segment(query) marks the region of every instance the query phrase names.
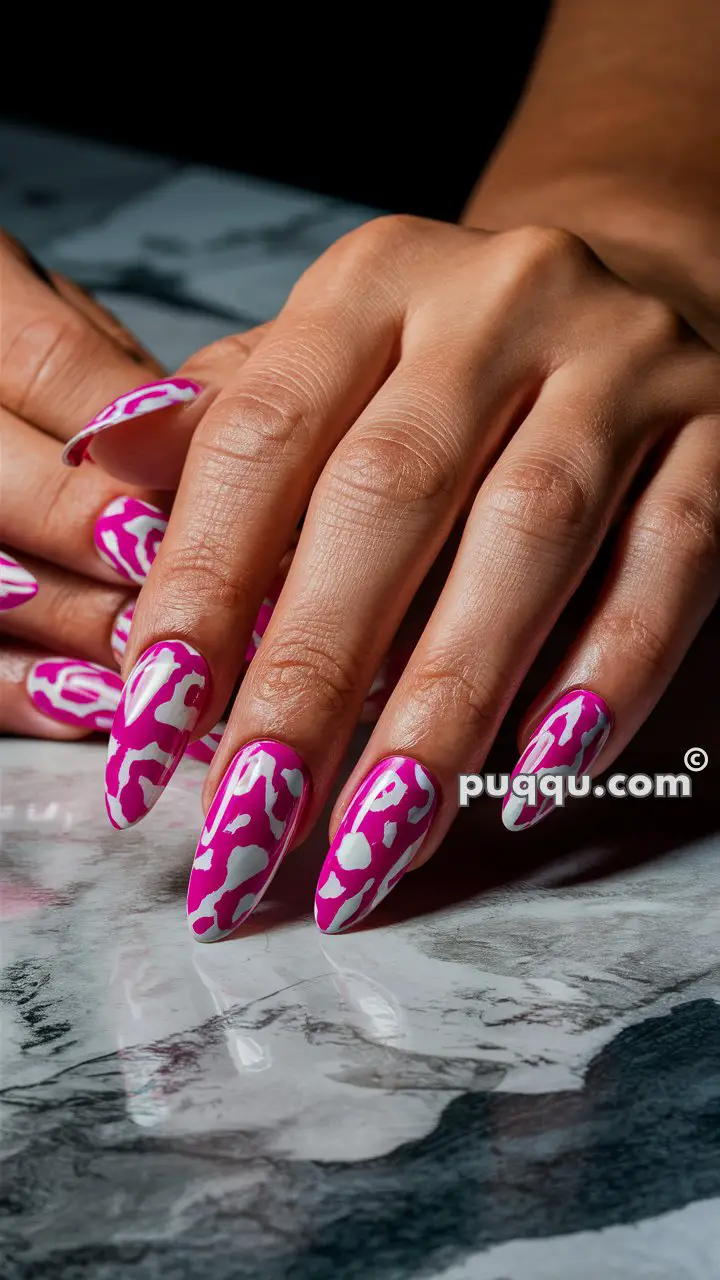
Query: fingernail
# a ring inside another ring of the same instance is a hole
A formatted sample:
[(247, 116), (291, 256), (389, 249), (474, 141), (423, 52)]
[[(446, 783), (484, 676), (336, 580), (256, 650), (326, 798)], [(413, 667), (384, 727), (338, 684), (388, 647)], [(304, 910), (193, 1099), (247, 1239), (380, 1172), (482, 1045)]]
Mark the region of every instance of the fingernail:
[(145, 816), (155, 804), (174, 772), (186, 748), (190, 736), (210, 692), (210, 671), (203, 656), (184, 641), (170, 640), (156, 643), (143, 654), (133, 669), (124, 687), (111, 732), (106, 773), (106, 807), (111, 824), (119, 829), (131, 826)]
[(260, 607), (251, 638), (246, 649), (245, 658), (246, 663), (250, 663), (253, 659), (261, 642), (263, 636), (268, 626), (284, 583), (284, 575), (278, 575), (272, 582)]
[(119, 665), (121, 664), (128, 642), (132, 620), (135, 612), (136, 602), (132, 601), (119, 612), (114, 620), (111, 632), (110, 642), (112, 653)]
[(295, 750), (277, 741), (259, 740), (247, 745), (235, 756), (222, 781), (210, 808), (196, 852), (188, 886), (187, 909), (191, 932), (199, 941), (210, 942), (224, 938), (246, 920), (266, 890), (293, 840), (310, 793), (310, 779), (303, 761)]
[(66, 658), (59, 657), (40, 660), (31, 669), (26, 679), (26, 686), (32, 702), (39, 711), (53, 720), (94, 731), (109, 732), (122, 694), (122, 680), (119, 674), (94, 663)]
[(172, 377), (139, 387), (114, 400), (102, 410), (79, 432), (67, 443), (62, 455), (62, 460), (66, 465), (76, 467), (83, 461), (93, 437), (106, 429), (160, 410), (194, 400), (202, 392), (202, 387), (195, 381), (181, 377)]
[(113, 500), (103, 511), (96, 522), (94, 532), (94, 540), (100, 558), (127, 580), (140, 585), (144, 582), (155, 559), (168, 522), (164, 514), (156, 507), (134, 497), (122, 496)]
[(24, 568), (11, 556), (4, 552), (0, 552), (0, 612), (8, 611), (25, 603), (34, 597), (38, 591), (38, 583), (32, 574)]
[(187, 757), (206, 763), (210, 763), (214, 757), (226, 727), (224, 722), (219, 722), (215, 727), (202, 737), (188, 746), (185, 753)]
[[(520, 775), (542, 776), (551, 774), (573, 777), (581, 776), (588, 770), (607, 740), (612, 727), (613, 718), (608, 704), (595, 692), (580, 689), (567, 693), (553, 706), (536, 730), (511, 775), (510, 784)], [(512, 831), (520, 831), (536, 824), (556, 807), (556, 799), (538, 794), (533, 805), (526, 796), (515, 795), (510, 789), (503, 802), (502, 816), (505, 827)]]
[(380, 761), (368, 774), (354, 795), (333, 840), (320, 875), (315, 898), (315, 919), (323, 933), (336, 933), (356, 924), (370, 913), (396, 885), (424, 843), (437, 809), (439, 786), (432, 774), (412, 758), (397, 754)]

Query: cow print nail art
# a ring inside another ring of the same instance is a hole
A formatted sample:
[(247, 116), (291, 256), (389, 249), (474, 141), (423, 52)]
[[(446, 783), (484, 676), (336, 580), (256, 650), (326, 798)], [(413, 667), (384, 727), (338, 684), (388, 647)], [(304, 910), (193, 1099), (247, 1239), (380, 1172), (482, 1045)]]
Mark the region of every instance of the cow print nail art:
[(127, 580), (140, 585), (144, 582), (155, 559), (168, 523), (167, 519), (158, 508), (134, 497), (122, 496), (113, 500), (103, 511), (96, 522), (94, 533), (95, 544), (101, 558)]
[(38, 584), (33, 575), (6, 552), (0, 552), (0, 612), (10, 611), (34, 598), (38, 591)]
[(36, 663), (28, 673), (26, 686), (34, 706), (48, 717), (62, 723), (101, 732), (109, 732), (122, 692), (122, 680), (119, 674), (94, 663), (62, 657), (44, 659)]
[(336, 933), (356, 924), (367, 916), (397, 884), (421, 848), (430, 829), (437, 808), (439, 787), (429, 771), (408, 756), (396, 755), (383, 760), (372, 769), (354, 795), (333, 840), (320, 875), (315, 900), (315, 915), (318, 926), (324, 933)]
[(138, 387), (113, 401), (96, 415), (90, 422), (66, 444), (61, 460), (68, 466), (78, 466), (84, 459), (94, 436), (107, 429), (157, 411), (189, 402), (197, 398), (203, 388), (193, 380), (181, 377), (171, 377)]

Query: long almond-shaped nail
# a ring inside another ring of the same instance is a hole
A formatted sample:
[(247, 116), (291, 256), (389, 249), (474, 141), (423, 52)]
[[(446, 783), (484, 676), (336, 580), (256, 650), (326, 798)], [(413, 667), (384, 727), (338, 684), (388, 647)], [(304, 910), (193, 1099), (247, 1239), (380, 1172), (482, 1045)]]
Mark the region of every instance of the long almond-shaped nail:
[(31, 669), (26, 678), (26, 686), (32, 702), (39, 711), (53, 720), (94, 731), (109, 732), (122, 694), (122, 680), (119, 674), (92, 662), (57, 657), (39, 660)]
[(37, 594), (38, 584), (33, 575), (6, 552), (0, 552), (0, 612), (9, 611), (29, 601)]
[(112, 825), (120, 829), (133, 825), (148, 813), (163, 791), (183, 755), (194, 727), (210, 692), (210, 671), (207, 663), (200, 653), (184, 641), (170, 640), (155, 643), (138, 660), (125, 685), (111, 730), (106, 773), (106, 807)]
[(229, 766), (211, 805), (196, 852), (188, 886), (187, 909), (191, 932), (199, 940), (209, 942), (225, 937), (245, 921), (265, 892), (294, 838), (310, 793), (310, 779), (303, 761), (294, 749), (273, 740), (258, 740), (243, 747)]
[(111, 632), (110, 643), (113, 655), (118, 664), (121, 664), (129, 638), (130, 630), (136, 606), (134, 599), (118, 613), (113, 623)]
[(185, 756), (197, 760), (203, 763), (210, 763), (214, 757), (223, 735), (226, 727), (225, 722), (220, 722), (201, 738), (192, 743), (187, 747)]
[(113, 401), (96, 415), (90, 422), (67, 443), (62, 455), (62, 460), (66, 465), (74, 467), (80, 465), (94, 436), (107, 429), (151, 413), (197, 399), (202, 389), (196, 381), (181, 377), (171, 377), (138, 387)]
[(120, 496), (112, 501), (101, 513), (96, 522), (94, 530), (94, 540), (99, 556), (126, 580), (139, 584), (144, 582), (155, 559), (168, 522), (163, 512), (153, 505), (134, 497)]
[(369, 772), (352, 799), (334, 837), (320, 875), (315, 898), (315, 919), (323, 933), (336, 933), (356, 924), (370, 913), (396, 885), (419, 851), (430, 829), (438, 805), (439, 785), (427, 769), (408, 756), (396, 755), (382, 760)]
[[(551, 709), (537, 728), (511, 775), (510, 786), (519, 775), (533, 775), (537, 778), (549, 774), (575, 778), (587, 772), (606, 742), (612, 727), (612, 713), (604, 699), (590, 690), (576, 689), (564, 695)], [(510, 789), (503, 802), (502, 814), (504, 824), (510, 831), (519, 831), (534, 825), (551, 812), (556, 806), (555, 798), (538, 794), (533, 805), (526, 796), (514, 794)]]

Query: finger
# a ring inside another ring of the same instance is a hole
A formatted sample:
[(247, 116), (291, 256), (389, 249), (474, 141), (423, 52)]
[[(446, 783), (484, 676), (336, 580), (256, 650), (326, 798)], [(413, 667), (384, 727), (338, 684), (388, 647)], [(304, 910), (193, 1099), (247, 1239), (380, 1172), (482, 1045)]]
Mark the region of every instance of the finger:
[[(269, 326), (263, 325), (245, 334), (230, 336), (197, 353), (182, 366), (175, 377), (146, 390), (147, 394), (125, 397), (117, 404), (106, 409), (68, 444), (64, 457), (71, 462), (81, 460), (83, 449), (110, 474), (130, 484), (175, 491), (179, 483), (190, 442), (198, 424), (219, 390), (235, 377), (250, 354), (263, 338)], [(168, 409), (168, 396), (192, 396), (182, 408)], [(197, 398), (191, 395), (192, 388), (206, 388)], [(151, 422), (146, 421), (148, 412), (154, 413)]]
[(453, 569), (422, 638), (334, 812), (330, 848), (318, 885), (315, 916), (322, 931), (337, 932), (367, 917), (422, 852), (423, 859), (434, 851), (457, 811), (457, 774), (478, 769), (524, 673), (597, 551), (612, 514), (639, 461), (644, 434), (636, 417), (626, 424), (622, 410), (625, 389), (619, 376), (609, 398), (605, 379), (581, 365), (564, 367), (548, 379), (533, 409), (501, 455), (474, 503)]
[(119, 675), (96, 664), (56, 656), (22, 646), (15, 647), (3, 643), (0, 647), (0, 732), (60, 740), (76, 740), (96, 731), (107, 731), (119, 699), (122, 683)]
[(2, 471), (0, 475), (0, 536), (6, 545), (83, 575), (117, 583), (121, 579), (141, 584), (146, 576), (168, 521), (161, 509), (143, 495), (117, 493), (118, 485), (94, 467), (77, 474), (65, 471), (59, 464), (59, 443), (0, 408), (0, 447), (2, 454)]
[(129, 666), (160, 637), (182, 636), (194, 653), (201, 653), (208, 669), (198, 733), (216, 721), (227, 703), (265, 590), (288, 546), (310, 495), (317, 473), (337, 440), (363, 408), (386, 369), (394, 347), (397, 314), (390, 306), (332, 311), (333, 325), (328, 324), (327, 307), (302, 308), (302, 324), (287, 316), (256, 349), (236, 383), (219, 396), (193, 438), (171, 521), (155, 565), (151, 591), (140, 600), (125, 664)]
[[(212, 941), (242, 924), (262, 896), (293, 837), (287, 833), (302, 818), (306, 830), (322, 806), (373, 679), (410, 604), (448, 536), (476, 478), (513, 415), (519, 388), (516, 368), (509, 359), (482, 360), (485, 377), (478, 378), (479, 358), (469, 359), (465, 345), (433, 350), (407, 343), (405, 357), (335, 451), (315, 489), (286, 585), (257, 655), (244, 680), (205, 789), (209, 796), (221, 782), (210, 809), (190, 880), (187, 909), (194, 934)], [(237, 790), (256, 757), (256, 743), (280, 795), (284, 768), (313, 782), (313, 798), (298, 780), (296, 801), (303, 814), (288, 816), (280, 841), (265, 832), (265, 863), (234, 848), (224, 833), (235, 831), (235, 818), (244, 817), (263, 828), (263, 788)], [(294, 764), (280, 764), (284, 760), (285, 743), (292, 743)], [(433, 394), (427, 395), (428, 366), (434, 369)], [(486, 357), (493, 338), (488, 330), (482, 349)], [(224, 826), (208, 843), (221, 812)]]
[[(606, 768), (626, 746), (657, 703), (720, 594), (720, 418), (705, 417), (688, 424), (674, 440), (659, 470), (627, 518), (605, 590), (559, 672), (528, 714), (520, 736), (525, 747), (513, 774), (539, 775), (543, 770), (557, 774), (594, 774)], [(503, 805), (503, 821), (510, 830), (523, 830), (550, 814), (556, 803), (552, 795), (525, 798), (509, 793)]]
[(99, 583), (34, 558), (28, 558), (26, 562), (37, 584), (37, 593), (25, 607), (3, 616), (2, 627), (4, 635), (14, 637), (38, 648), (71, 654), (112, 668), (115, 664), (112, 639), (113, 633), (132, 605), (126, 588)]
[(156, 378), (156, 363), (147, 364), (125, 353), (111, 337), (83, 314), (18, 257), (16, 251), (0, 238), (3, 273), (3, 304), (0, 314), (0, 345), (4, 356), (0, 368), (0, 400), (13, 412), (60, 439), (67, 440), (104, 406), (131, 389)]
[(36, 595), (38, 587), (37, 582), (30, 571), (7, 553), (0, 551), (0, 612), (6, 612), (26, 603)]
[(77, 283), (55, 272), (50, 272), (50, 280), (60, 296), (82, 315), (96, 328), (103, 333), (139, 368), (157, 378), (162, 378), (165, 371), (157, 359), (120, 320), (88, 291)]

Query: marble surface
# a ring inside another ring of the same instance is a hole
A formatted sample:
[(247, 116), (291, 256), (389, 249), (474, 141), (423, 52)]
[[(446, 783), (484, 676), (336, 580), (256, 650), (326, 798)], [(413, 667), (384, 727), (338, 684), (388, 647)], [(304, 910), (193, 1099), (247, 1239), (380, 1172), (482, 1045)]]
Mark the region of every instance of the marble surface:
[[(688, 747), (701, 745), (711, 758), (689, 801), (580, 803), (524, 836), (503, 831), (495, 803), (474, 805), (431, 864), (406, 880), (365, 929), (324, 939), (311, 924), (312, 891), (324, 850), (322, 826), (286, 863), (244, 934), (212, 948), (192, 943), (183, 916), (184, 887), (199, 825), (203, 766), (185, 761), (147, 821), (122, 835), (107, 826), (102, 805), (103, 745), (0, 741), (0, 1273), (4, 1280), (126, 1280), (344, 1280), (630, 1280), (717, 1280), (720, 1275), (720, 883), (718, 618), (710, 621), (669, 695), (623, 759), (623, 768), (679, 770)], [(42, 256), (94, 288), (171, 367), (201, 342), (272, 315), (298, 272), (337, 235), (369, 214), (309, 194), (7, 127), (0, 128), (0, 219)], [(512, 759), (511, 724), (498, 747), (499, 768)]]

